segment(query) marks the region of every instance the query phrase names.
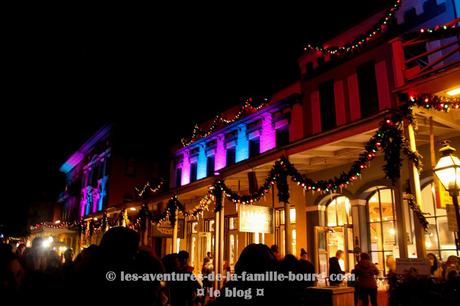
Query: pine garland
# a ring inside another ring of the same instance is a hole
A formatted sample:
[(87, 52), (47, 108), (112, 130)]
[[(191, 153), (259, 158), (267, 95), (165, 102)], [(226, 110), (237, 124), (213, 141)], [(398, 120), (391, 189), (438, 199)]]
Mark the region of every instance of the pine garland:
[(407, 194), (406, 195), (406, 199), (409, 206), (414, 213), (415, 215), (426, 232), (428, 231), (429, 223), (426, 218), (425, 215), (428, 213), (423, 213), (420, 208), (416, 203), (415, 198), (415, 196), (409, 193)]

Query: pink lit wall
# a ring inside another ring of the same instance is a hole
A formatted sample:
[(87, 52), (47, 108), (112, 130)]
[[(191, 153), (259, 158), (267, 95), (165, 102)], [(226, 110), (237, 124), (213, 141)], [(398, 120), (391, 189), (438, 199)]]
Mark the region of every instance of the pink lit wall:
[(225, 143), (225, 139), (224, 135), (220, 135), (217, 137), (216, 144), (215, 164), (215, 170), (219, 170), (225, 167), (226, 165), (226, 154)]
[(184, 152), (182, 168), (182, 172), (181, 185), (185, 185), (190, 183), (190, 166), (189, 151), (187, 150), (185, 151)]
[(272, 149), (276, 147), (276, 133), (272, 120), (272, 114), (270, 113), (266, 113), (262, 115), (262, 122), (260, 140), (260, 153), (262, 153)]

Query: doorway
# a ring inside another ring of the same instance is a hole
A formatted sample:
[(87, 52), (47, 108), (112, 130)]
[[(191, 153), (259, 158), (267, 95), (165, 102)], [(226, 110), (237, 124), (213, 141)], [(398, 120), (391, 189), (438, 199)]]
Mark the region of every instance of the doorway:
[(353, 250), (354, 246), (353, 241), (353, 229), (346, 225), (342, 226), (330, 227), (315, 226), (315, 233), (316, 269), (319, 273), (325, 276), (328, 274), (329, 264), (329, 258), (334, 257), (339, 249), (340, 250), (344, 251), (344, 256), (339, 262), (343, 271), (348, 272), (352, 270), (357, 262)]

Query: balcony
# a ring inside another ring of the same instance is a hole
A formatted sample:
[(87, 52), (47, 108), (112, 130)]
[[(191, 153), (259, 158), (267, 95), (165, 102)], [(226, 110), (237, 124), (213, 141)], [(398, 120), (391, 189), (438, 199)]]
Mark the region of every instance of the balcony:
[(460, 65), (460, 38), (458, 34), (458, 27), (451, 27), (460, 23), (460, 17), (443, 26), (432, 29), (423, 29), (418, 32), (407, 34), (393, 40), (392, 45), (396, 69), (395, 74), (397, 87), (429, 78), (439, 76), (440, 73), (454, 71)]

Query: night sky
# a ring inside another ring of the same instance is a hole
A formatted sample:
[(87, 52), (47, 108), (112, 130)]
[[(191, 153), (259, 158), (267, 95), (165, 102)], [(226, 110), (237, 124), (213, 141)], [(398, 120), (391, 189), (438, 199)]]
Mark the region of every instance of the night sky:
[(319, 43), (391, 3), (387, 0), (323, 1), (313, 5), (307, 0), (304, 6), (266, 6), (254, 8), (243, 6), (234, 7), (233, 1), (222, 7), (199, 6), (196, 2), (185, 4), (174, 3), (168, 7), (76, 7), (22, 10), (14, 15), (4, 30), (2, 71), (4, 92), (2, 117), (3, 191), (0, 223), (15, 232), (25, 224), (27, 210), (34, 201), (55, 199), (64, 186), (63, 176), (58, 171), (61, 164), (101, 125), (108, 122), (123, 123), (145, 135), (146, 141), (141, 144), (153, 152), (152, 158), (162, 160), (167, 156), (170, 146), (177, 143), (182, 136), (189, 136), (194, 123), (206, 120), (231, 106), (242, 102), (245, 97), (268, 97), (274, 92), (300, 78), (297, 61), (306, 42)]

